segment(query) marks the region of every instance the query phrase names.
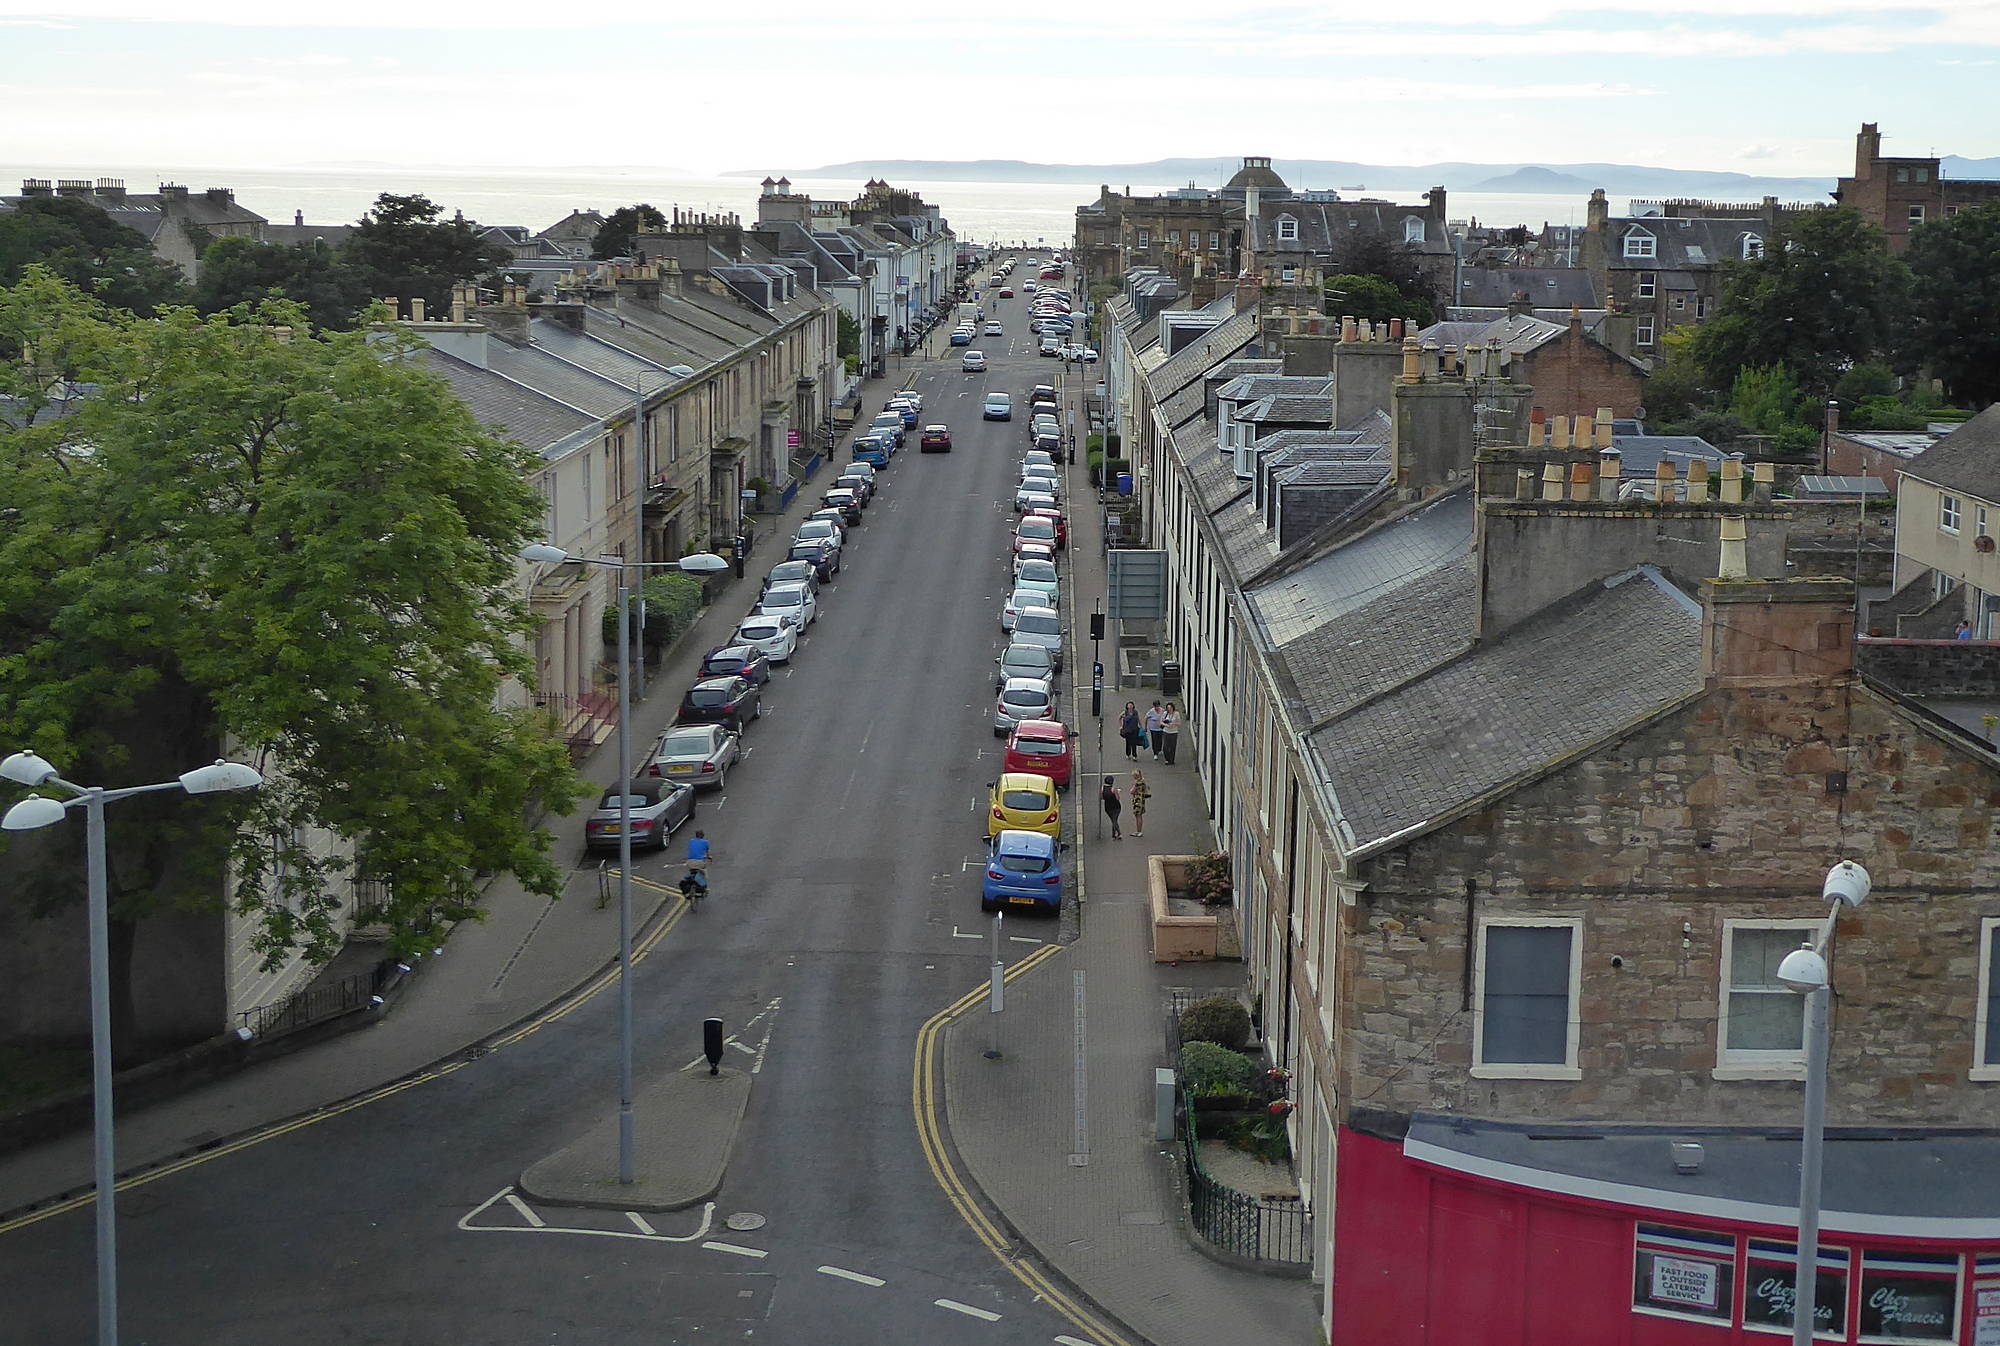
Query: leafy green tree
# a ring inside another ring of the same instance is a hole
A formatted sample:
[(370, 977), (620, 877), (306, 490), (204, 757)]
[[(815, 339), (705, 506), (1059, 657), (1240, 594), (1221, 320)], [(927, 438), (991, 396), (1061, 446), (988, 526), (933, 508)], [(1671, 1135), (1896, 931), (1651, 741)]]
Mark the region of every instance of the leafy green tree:
[(1729, 411), (1757, 433), (1775, 436), (1788, 429), (1806, 424), (1803, 412), (1805, 397), (1796, 380), (1782, 363), (1766, 368), (1745, 368), (1738, 374), (1732, 389)]
[(1659, 340), (1660, 360), (1646, 381), (1644, 392), (1645, 415), (1649, 423), (1662, 424), (1680, 421), (1709, 405), (1713, 400), (1694, 357), (1693, 347), (1698, 329), (1690, 326), (1668, 328)]
[(1421, 302), (1423, 309), (1417, 320), (1427, 324), (1444, 308), (1443, 298), (1421, 265), (1422, 255), (1413, 245), (1392, 241), (1379, 236), (1370, 234), (1348, 241), (1338, 256), (1339, 270), (1350, 275), (1378, 277), (1389, 282), (1404, 299)]
[(2000, 300), (2000, 204), (1966, 210), (1913, 231), (1906, 259), (1912, 275), (1910, 330), (1906, 350), (1941, 379), (1955, 403), (1978, 407), (2000, 399)]
[(145, 315), (183, 299), (186, 288), (179, 267), (157, 257), (144, 237), (87, 202), (67, 197), (25, 197), (13, 211), (0, 212), (0, 287), (17, 285), (29, 266), (41, 266), (112, 305)]
[(1731, 388), (1742, 369), (1784, 364), (1812, 396), (1824, 398), (1847, 368), (1890, 349), (1908, 277), (1901, 263), (1888, 255), (1883, 234), (1851, 208), (1839, 207), (1792, 216), (1759, 258), (1725, 263), (1721, 302), (1715, 316), (1700, 328), (1695, 354), (1712, 387)]
[(651, 204), (639, 203), (618, 208), (602, 224), (593, 239), (591, 257), (601, 259), (631, 256), (634, 250), (636, 237), (639, 232), (665, 229), (667, 222), (665, 216)]
[(1330, 311), (1342, 317), (1351, 316), (1372, 320), (1403, 319), (1423, 326), (1434, 320), (1428, 300), (1404, 294), (1389, 278), (1380, 275), (1342, 274), (1329, 277), (1323, 285)]
[(344, 261), (354, 269), (370, 296), (401, 301), (421, 296), (432, 313), (447, 312), (452, 285), (479, 278), (512, 258), (505, 248), (480, 242), (472, 226), (460, 218), (441, 222), (442, 208), (421, 195), (407, 196), (383, 193), (361, 220), (342, 250)]
[(843, 358), (859, 355), (861, 330), (858, 321), (843, 310), (838, 310), (837, 315), (837, 354)]
[(353, 326), (357, 314), (375, 299), (362, 278), (336, 251), (320, 241), (289, 246), (259, 242), (243, 237), (225, 236), (212, 244), (203, 252), (201, 274), (190, 301), (202, 313), (213, 313), (242, 304), (257, 305), (268, 299), (290, 299), (305, 308), (315, 327), (342, 331)]
[[(42, 269), (0, 294), (0, 340), (41, 363), (0, 363), (0, 393), (35, 389), (58, 364), (100, 390), (67, 416), (24, 429), (0, 428), (0, 742), (42, 753), (73, 779), (111, 784), (158, 779), (229, 750), (266, 770), (266, 788), (229, 797), (142, 796), (121, 807), (110, 883), (116, 952), (151, 913), (212, 902), (225, 863), (233, 870), (235, 907), (261, 923), (259, 946), (273, 960), (295, 947), (323, 959), (340, 946), (339, 912), (353, 876), (388, 880), (382, 919), (401, 950), (428, 946), (442, 925), (477, 914), (482, 873), (512, 873), (532, 891), (556, 896), (564, 883), (545, 834), (523, 822), (535, 800), (567, 811), (579, 793), (565, 750), (536, 713), (495, 709), (502, 682), (532, 675), (515, 554), (538, 533), (543, 507), (527, 481), (533, 455), (495, 438), (416, 358), (422, 344), (400, 331), (317, 333), (297, 305), (281, 302), (205, 317), (183, 307), (146, 322), (104, 305)], [(21, 885), (53, 902), (82, 895), (79, 846), (51, 842), (6, 857), (31, 871)], [(319, 828), (360, 848), (354, 863), (307, 844)], [(131, 1028), (129, 993), (117, 996), (123, 1027)]]

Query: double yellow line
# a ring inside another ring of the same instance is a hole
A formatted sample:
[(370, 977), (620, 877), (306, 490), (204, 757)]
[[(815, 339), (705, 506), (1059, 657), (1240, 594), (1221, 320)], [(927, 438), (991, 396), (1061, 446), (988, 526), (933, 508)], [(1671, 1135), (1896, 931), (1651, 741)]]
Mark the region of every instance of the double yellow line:
[[(307, 1114), (275, 1123), (210, 1150), (164, 1163), (118, 1181), (115, 1191), (122, 1192), (166, 1178), (345, 1114), (441, 1078), (470, 1065), (476, 1058), (462, 1056)], [(579, 1008), (616, 981), (619, 968), (614, 964), (537, 1016), (502, 1035), (476, 1044), (484, 1055), (516, 1043)], [(92, 1204), (96, 1198), (93, 1190), (0, 1223), (0, 1236)], [(654, 947), (688, 911), (686, 901), (674, 890), (634, 874), (633, 883), (672, 893), (680, 904), (660, 924), (633, 945), (635, 963)]]
[[(1011, 1275), (1101, 1346), (1134, 1346), (1130, 1340), (1094, 1311), (1081, 1304), (1032, 1262), (1025, 1260), (980, 1204), (951, 1159), (939, 1116), (941, 1038), (945, 1028), (986, 998), (988, 988), (980, 985), (928, 1019), (917, 1033), (912, 1088), (912, 1106), (924, 1159), (954, 1208), (979, 1240)], [(1061, 952), (1060, 945), (1045, 944), (1004, 973), (1004, 981), (1014, 981)]]

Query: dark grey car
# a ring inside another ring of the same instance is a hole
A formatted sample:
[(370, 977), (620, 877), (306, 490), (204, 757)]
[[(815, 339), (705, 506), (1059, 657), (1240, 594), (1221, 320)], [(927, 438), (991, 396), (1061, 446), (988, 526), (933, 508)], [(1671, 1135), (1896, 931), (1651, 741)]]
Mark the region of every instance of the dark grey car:
[(609, 787), (585, 822), (585, 847), (591, 851), (619, 851), (625, 796), (629, 795), (633, 850), (649, 847), (656, 850), (665, 848), (673, 831), (693, 815), (695, 793), (689, 785), (669, 779), (642, 777), (631, 781), (627, 790)]

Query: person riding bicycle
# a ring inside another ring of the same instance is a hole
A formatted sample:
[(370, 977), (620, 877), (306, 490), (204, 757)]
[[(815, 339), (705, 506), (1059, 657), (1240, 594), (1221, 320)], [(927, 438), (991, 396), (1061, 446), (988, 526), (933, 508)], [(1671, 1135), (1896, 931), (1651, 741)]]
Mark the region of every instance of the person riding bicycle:
[(711, 846), (703, 831), (698, 829), (687, 844), (687, 872), (680, 881), (679, 886), (682, 895), (691, 904), (707, 893), (708, 885), (706, 874), (711, 852)]
[(687, 866), (693, 872), (707, 869), (711, 853), (711, 843), (706, 839), (704, 830), (697, 829), (687, 844)]

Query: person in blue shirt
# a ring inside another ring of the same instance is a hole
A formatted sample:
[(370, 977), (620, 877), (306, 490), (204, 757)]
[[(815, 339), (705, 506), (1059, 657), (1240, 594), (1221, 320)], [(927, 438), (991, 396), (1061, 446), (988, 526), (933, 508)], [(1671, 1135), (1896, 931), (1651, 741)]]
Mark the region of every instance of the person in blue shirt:
[(712, 849), (704, 831), (697, 829), (687, 845), (687, 855), (688, 867), (692, 870), (702, 870), (707, 867)]

